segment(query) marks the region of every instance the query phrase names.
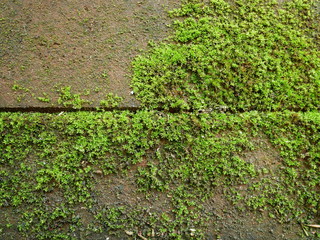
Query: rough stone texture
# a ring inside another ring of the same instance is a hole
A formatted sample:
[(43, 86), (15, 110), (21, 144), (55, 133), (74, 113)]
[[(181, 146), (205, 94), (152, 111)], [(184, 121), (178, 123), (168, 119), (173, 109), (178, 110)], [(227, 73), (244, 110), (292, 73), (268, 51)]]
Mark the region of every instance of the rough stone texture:
[[(146, 49), (149, 40), (158, 41), (166, 37), (170, 21), (166, 16), (166, 11), (178, 6), (179, 0), (81, 0), (68, 0), (18, 1), (4, 0), (0, 4), (0, 108), (13, 107), (43, 107), (58, 106), (57, 100), (59, 96), (58, 90), (69, 85), (72, 93), (80, 95), (93, 103), (86, 105), (97, 106), (107, 93), (111, 92), (124, 98), (122, 105), (126, 107), (134, 107), (139, 104), (131, 93), (130, 84), (130, 62), (142, 49)], [(48, 103), (37, 98), (51, 99)]]

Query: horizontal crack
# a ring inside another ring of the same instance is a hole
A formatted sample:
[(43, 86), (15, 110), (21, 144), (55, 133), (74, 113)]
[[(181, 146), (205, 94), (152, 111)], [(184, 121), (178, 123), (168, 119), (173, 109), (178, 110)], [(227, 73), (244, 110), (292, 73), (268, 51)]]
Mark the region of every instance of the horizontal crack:
[(89, 111), (130, 111), (134, 112), (139, 110), (141, 108), (135, 107), (131, 107), (107, 108), (87, 107), (83, 107), (79, 109), (70, 108), (62, 107), (15, 107), (9, 108), (11, 107), (6, 107), (4, 108), (0, 108), (0, 112), (22, 112), (26, 113), (30, 112), (30, 113), (34, 112), (45, 113), (51, 113), (70, 112)]
[[(183, 110), (179, 108), (172, 108), (168, 109), (160, 108), (151, 109), (140, 107), (120, 107), (114, 108), (92, 107), (83, 107), (79, 109), (70, 108), (64, 107), (4, 107), (0, 108), (0, 112), (11, 112), (34, 113), (36, 112), (41, 113), (49, 113), (72, 112), (79, 112), (84, 111), (89, 112), (112, 111), (126, 111), (135, 112), (141, 110), (147, 110), (151, 111), (153, 110), (157, 111), (161, 111), (169, 113), (181, 113), (185, 112), (186, 113), (190, 112), (199, 113), (208, 113), (212, 112), (223, 113), (229, 113), (233, 114), (247, 112), (255, 111), (264, 112), (281, 112), (287, 110), (293, 112), (307, 112), (311, 110), (303, 109), (285, 109), (281, 111), (277, 110), (257, 110), (253, 109), (247, 110), (242, 110), (220, 109), (195, 109)], [(319, 109), (315, 111), (320, 111)]]
[[(79, 109), (70, 108), (62, 107), (11, 107), (13, 108), (8, 107), (2, 108), (0, 106), (0, 112), (15, 112), (32, 113), (36, 112), (41, 113), (50, 113), (71, 112), (79, 112), (84, 111), (89, 112), (110, 111), (126, 111), (135, 112), (141, 110), (146, 110), (145, 108), (135, 107), (121, 107), (113, 108), (93, 107), (83, 107)], [(164, 111), (172, 113), (184, 112), (180, 109), (171, 109), (167, 110), (159, 108), (157, 109), (150, 109), (148, 110)], [(191, 109), (190, 111), (186, 111), (188, 112), (192, 112)]]

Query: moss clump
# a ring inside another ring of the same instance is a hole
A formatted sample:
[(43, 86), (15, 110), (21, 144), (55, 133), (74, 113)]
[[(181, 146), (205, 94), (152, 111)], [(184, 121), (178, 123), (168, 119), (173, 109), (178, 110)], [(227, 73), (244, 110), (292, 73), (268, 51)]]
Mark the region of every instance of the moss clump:
[(203, 1), (193, 0), (186, 0), (182, 7), (171, 12), (172, 16), (181, 18), (173, 23), (174, 34), (167, 42), (154, 45), (150, 51), (136, 58), (133, 62), (133, 77), (132, 86), (143, 106), (150, 108), (200, 109), (218, 109), (223, 107), (233, 111), (262, 110), (312, 110), (319, 109), (320, 103), (319, 93), (320, 89), (319, 33), (319, 16), (316, 12), (315, 1), (303, 0), (289, 0), (280, 4), (273, 0), (238, 0), (234, 1), (220, 0)]
[(104, 99), (100, 101), (100, 105), (105, 108), (115, 108), (119, 107), (119, 106), (123, 100), (123, 98), (116, 95), (112, 93), (110, 93), (106, 95)]
[(57, 91), (59, 92), (58, 104), (62, 105), (65, 107), (67, 107), (75, 109), (80, 109), (82, 108), (84, 104), (89, 103), (91, 102), (83, 99), (80, 94), (76, 94), (71, 92), (71, 87), (69, 86), (65, 86), (67, 87), (63, 87)]

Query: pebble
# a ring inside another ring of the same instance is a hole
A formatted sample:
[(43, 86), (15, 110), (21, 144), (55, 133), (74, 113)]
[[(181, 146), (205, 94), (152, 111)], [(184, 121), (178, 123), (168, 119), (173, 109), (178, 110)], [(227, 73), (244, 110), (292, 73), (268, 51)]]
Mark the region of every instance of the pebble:
[(134, 233), (131, 231), (125, 230), (125, 233), (130, 236), (132, 236)]

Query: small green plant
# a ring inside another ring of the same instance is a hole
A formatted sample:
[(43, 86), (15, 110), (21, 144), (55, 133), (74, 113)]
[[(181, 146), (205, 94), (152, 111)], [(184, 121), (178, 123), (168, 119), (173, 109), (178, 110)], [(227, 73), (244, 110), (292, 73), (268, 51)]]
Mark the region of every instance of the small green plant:
[(42, 97), (37, 97), (38, 100), (42, 102), (49, 103), (50, 102), (50, 98)]
[(112, 93), (108, 93), (105, 97), (105, 99), (100, 101), (100, 105), (103, 107), (108, 108), (115, 108), (119, 106), (123, 100), (123, 98), (116, 95)]
[(25, 93), (30, 92), (30, 89), (22, 86), (18, 84), (13, 84), (12, 86), (12, 90), (16, 91), (25, 92)]
[(47, 93), (43, 93), (43, 97), (37, 97), (37, 101), (38, 100), (42, 102), (49, 103), (51, 100), (48, 95)]
[(69, 86), (66, 87), (62, 87), (59, 91), (58, 89), (59, 94), (58, 103), (63, 105), (65, 107), (71, 107), (75, 109), (81, 109), (83, 105), (83, 104), (88, 103), (90, 102), (81, 98), (80, 94), (75, 94), (71, 92), (71, 87)]
[(101, 75), (102, 78), (106, 80), (110, 79), (109, 78), (109, 74), (106, 72), (102, 72)]

